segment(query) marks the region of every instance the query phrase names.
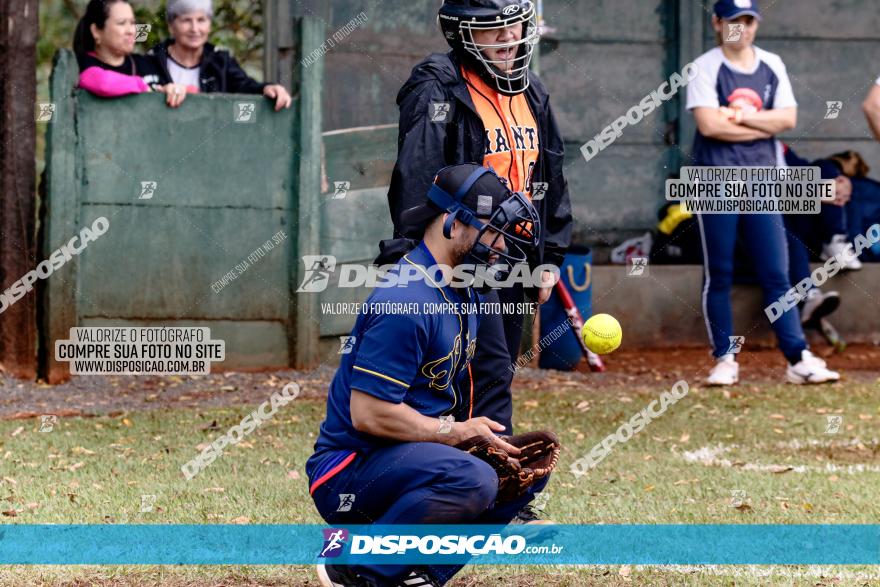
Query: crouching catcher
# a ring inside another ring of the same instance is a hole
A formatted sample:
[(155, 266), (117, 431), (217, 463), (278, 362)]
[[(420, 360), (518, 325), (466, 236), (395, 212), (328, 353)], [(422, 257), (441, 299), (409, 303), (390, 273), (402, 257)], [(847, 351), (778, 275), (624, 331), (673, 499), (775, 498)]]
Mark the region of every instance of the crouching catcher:
[[(369, 297), (352, 330), (353, 349), (344, 356), (329, 389), (326, 415), (312, 456), (306, 465), (312, 498), (321, 516), (330, 524), (507, 524), (546, 484), (558, 458), (559, 442), (552, 433), (534, 433), (511, 437), (499, 437), (505, 426), (485, 417), (472, 417), (473, 381), (470, 372), (481, 317), (475, 312), (457, 309), (479, 307), (484, 295), (472, 287), (450, 287), (452, 269), (466, 263), (483, 266), (501, 274), (524, 261), (540, 235), (540, 219), (526, 195), (511, 192), (490, 169), (472, 163), (446, 167), (438, 173), (426, 202), (405, 212), (414, 222), (429, 221), (423, 241), (390, 271), (416, 273), (421, 277), (393, 287), (378, 287)], [(462, 565), (437, 565), (424, 568), (384, 565), (320, 566), (317, 571), (324, 587), (347, 586), (444, 585)], [(402, 304), (451, 308), (448, 312), (388, 314), (370, 310)]]

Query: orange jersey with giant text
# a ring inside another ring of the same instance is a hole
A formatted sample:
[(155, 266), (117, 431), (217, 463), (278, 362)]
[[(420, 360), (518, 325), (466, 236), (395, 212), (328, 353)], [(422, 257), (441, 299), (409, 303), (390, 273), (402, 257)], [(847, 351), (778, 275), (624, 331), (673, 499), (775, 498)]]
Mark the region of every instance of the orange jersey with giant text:
[(531, 184), (533, 172), (539, 155), (539, 138), (537, 125), (524, 93), (513, 96), (504, 96), (486, 84), (480, 76), (462, 68), (462, 72), (472, 99), (485, 128), (486, 138), (486, 149), (482, 163), (486, 167), (491, 166), (500, 177), (506, 180), (509, 190), (524, 192), (531, 197)]

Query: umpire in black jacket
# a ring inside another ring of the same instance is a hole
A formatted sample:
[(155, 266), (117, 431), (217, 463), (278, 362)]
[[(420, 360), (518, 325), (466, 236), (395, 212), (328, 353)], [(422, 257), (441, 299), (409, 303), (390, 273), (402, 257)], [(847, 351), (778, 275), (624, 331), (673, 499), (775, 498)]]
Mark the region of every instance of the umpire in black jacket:
[[(572, 228), (571, 205), (563, 172), (564, 144), (550, 106), (548, 92), (528, 66), (538, 35), (534, 4), (527, 0), (446, 0), (440, 10), (439, 23), (452, 49), (448, 54), (433, 54), (417, 65), (397, 96), (400, 113), (398, 155), (388, 196), (395, 239), (380, 243), (379, 264), (391, 263), (422, 237), (424, 227), (403, 213), (423, 203), (436, 173), (447, 165), (474, 162), (486, 165), (487, 154), (494, 150), (480, 111), (504, 114), (509, 123), (493, 130), (509, 135), (501, 138), (509, 147), (522, 140), (522, 136), (512, 136), (516, 103), (523, 107), (523, 95), (537, 127), (538, 157), (529, 167), (526, 186), (509, 185), (512, 190), (529, 192), (542, 220), (541, 241), (529, 262), (532, 268), (545, 263), (560, 266), (569, 246)], [(484, 316), (479, 330), (472, 375), (474, 387), (473, 416), (485, 416), (506, 426), (505, 434), (512, 434), (512, 398), (509, 390), (522, 334), (524, 314)], [(521, 302), (525, 299), (522, 285), (495, 291), (486, 301)], [(544, 287), (525, 292), (531, 299), (544, 303), (552, 293), (552, 279)], [(467, 419), (467, 413), (457, 413), (455, 420)], [(542, 199), (536, 190), (547, 186)], [(475, 105), (474, 96), (482, 100), (480, 109)], [(486, 84), (493, 91), (489, 97), (485, 95)], [(474, 74), (483, 82), (473, 84)]]
[[(436, 172), (447, 165), (482, 161), (486, 149), (484, 125), (475, 108), (460, 72), (460, 61), (453, 50), (446, 54), (432, 54), (416, 66), (397, 96), (400, 115), (397, 162), (394, 168), (388, 197), (395, 238), (421, 239), (423, 227), (419, 225), (407, 226), (401, 219), (402, 212), (424, 202)], [(549, 102), (549, 94), (536, 74), (529, 72), (529, 87), (525, 91), (525, 96), (537, 119), (541, 151), (532, 181), (549, 184), (544, 199), (533, 201), (541, 216), (543, 231), (537, 258), (532, 260), (532, 266), (548, 263), (560, 266), (571, 242), (572, 220), (567, 182), (563, 176), (564, 143)], [(451, 105), (446, 123), (432, 122), (432, 104), (447, 103)], [(393, 254), (392, 246), (405, 246), (401, 242), (383, 241), (382, 246)]]

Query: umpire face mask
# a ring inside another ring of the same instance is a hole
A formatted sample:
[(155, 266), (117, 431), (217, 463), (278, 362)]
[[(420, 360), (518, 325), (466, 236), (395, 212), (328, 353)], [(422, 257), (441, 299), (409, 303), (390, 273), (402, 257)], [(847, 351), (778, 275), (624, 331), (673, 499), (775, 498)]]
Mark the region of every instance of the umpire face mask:
[(515, 95), (526, 90), (529, 85), (529, 66), (536, 46), (540, 39), (537, 10), (534, 2), (527, 0), (445, 0), (438, 14), (439, 23), (448, 43), (462, 60), (470, 66), (501, 93), (507, 95)]
[[(538, 243), (540, 222), (537, 213), (525, 194), (517, 192), (501, 204), (484, 223), (479, 218), (475, 221), (479, 224), (478, 233), (470, 250), (465, 259), (465, 263), (486, 267), (488, 275), (497, 282), (506, 280), (514, 266), (527, 261), (528, 254)], [(492, 288), (483, 282), (481, 286), (476, 288), (481, 293), (485, 293)]]

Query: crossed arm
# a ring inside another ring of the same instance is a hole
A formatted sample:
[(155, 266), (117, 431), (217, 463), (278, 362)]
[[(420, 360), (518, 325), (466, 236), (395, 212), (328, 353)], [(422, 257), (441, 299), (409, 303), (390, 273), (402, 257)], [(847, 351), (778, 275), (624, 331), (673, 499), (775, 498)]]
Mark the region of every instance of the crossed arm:
[(694, 114), (698, 128), (701, 134), (706, 137), (729, 142), (743, 142), (770, 138), (775, 135), (795, 127), (797, 122), (797, 108), (793, 107), (761, 111), (752, 113), (738, 112), (728, 108), (717, 108), (699, 107), (694, 109)]

